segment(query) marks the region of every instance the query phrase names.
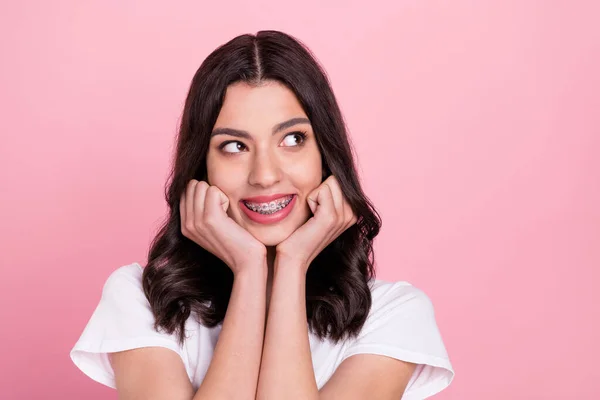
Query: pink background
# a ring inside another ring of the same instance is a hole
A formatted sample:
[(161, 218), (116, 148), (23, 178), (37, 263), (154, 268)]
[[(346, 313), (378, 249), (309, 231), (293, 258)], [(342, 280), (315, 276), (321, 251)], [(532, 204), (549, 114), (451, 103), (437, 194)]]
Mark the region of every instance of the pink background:
[(300, 38), (313, 50), (328, 72), (351, 131), (365, 188), (383, 216), (384, 228), (375, 245), (380, 279), (408, 281), (423, 289), (434, 302), (438, 323), (456, 371), (455, 381), (435, 399), (600, 399), (600, 319), (598, 285), (600, 281), (600, 7), (592, 1), (491, 1), (287, 2), (222, 2), (86, 1), (5, 1), (0, 7), (1, 53), (0, 188), (0, 266), (0, 399), (116, 399), (116, 392), (91, 381), (72, 365), (68, 354), (97, 304), (104, 281), (112, 270), (135, 261), (144, 262), (147, 246), (166, 210), (162, 193), (177, 123), (191, 77), (209, 52), (236, 34), (279, 28)]

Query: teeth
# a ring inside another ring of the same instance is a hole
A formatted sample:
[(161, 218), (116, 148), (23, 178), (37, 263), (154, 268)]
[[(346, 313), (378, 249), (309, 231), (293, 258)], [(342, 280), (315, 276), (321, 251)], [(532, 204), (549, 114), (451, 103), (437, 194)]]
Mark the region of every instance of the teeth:
[(288, 197), (276, 200), (266, 203), (257, 203), (243, 202), (247, 207), (253, 211), (266, 215), (275, 213), (286, 207), (290, 202), (294, 196), (288, 196)]

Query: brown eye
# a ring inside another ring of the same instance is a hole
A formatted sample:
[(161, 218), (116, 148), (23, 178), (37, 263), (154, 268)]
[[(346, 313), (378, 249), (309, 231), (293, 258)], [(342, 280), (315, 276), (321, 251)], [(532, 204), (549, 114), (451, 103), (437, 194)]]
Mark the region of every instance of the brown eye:
[(236, 153), (244, 151), (245, 147), (246, 146), (242, 143), (238, 141), (229, 141), (231, 142), (226, 142), (221, 145), (220, 148), (223, 151), (227, 153)]
[(292, 147), (302, 145), (306, 139), (306, 133), (302, 132), (292, 132), (284, 137), (284, 139), (282, 143), (285, 147)]

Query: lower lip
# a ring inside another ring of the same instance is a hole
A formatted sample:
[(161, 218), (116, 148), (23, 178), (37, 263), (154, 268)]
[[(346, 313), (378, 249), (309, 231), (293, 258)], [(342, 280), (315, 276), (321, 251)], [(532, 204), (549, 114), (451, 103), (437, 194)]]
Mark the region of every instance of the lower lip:
[(286, 207), (274, 213), (268, 215), (259, 213), (251, 210), (240, 200), (240, 205), (245, 214), (253, 221), (257, 223), (264, 224), (271, 224), (276, 223), (282, 220), (288, 216), (294, 206), (297, 195), (293, 195), (293, 197)]

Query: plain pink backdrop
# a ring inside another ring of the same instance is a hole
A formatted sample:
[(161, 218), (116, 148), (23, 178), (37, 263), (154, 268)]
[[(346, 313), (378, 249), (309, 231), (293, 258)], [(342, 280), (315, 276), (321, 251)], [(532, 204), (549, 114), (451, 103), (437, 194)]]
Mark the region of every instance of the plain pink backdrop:
[(440, 400), (600, 399), (600, 308), (600, 85), (600, 6), (594, 1), (494, 1), (284, 2), (44, 1), (1, 2), (0, 9), (0, 196), (0, 268), (0, 399), (116, 399), (116, 392), (90, 380), (75, 368), (68, 355), (99, 300), (102, 284), (112, 270), (135, 261), (144, 263), (148, 244), (166, 211), (163, 192), (176, 127), (190, 80), (203, 59), (217, 46), (239, 34), (278, 28), (298, 37), (310, 47), (327, 70), (351, 132), (364, 187), (383, 217), (384, 225), (375, 245), (379, 279), (406, 280), (425, 291), (434, 303), (439, 326), (457, 375), (452, 385), (435, 398)]

